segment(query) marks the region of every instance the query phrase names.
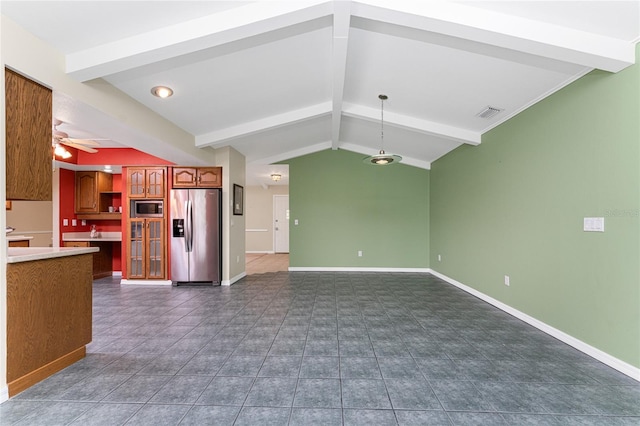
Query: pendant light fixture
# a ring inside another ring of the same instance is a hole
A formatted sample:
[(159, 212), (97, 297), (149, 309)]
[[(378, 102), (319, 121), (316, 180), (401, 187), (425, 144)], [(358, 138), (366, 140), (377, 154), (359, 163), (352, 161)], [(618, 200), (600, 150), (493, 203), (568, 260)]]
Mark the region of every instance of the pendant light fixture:
[(378, 154), (364, 158), (363, 161), (366, 164), (377, 166), (382, 166), (394, 164), (399, 163), (402, 159), (402, 157), (398, 155), (388, 154), (384, 151), (384, 101), (388, 99), (388, 95), (381, 94), (377, 97), (381, 100), (381, 148)]

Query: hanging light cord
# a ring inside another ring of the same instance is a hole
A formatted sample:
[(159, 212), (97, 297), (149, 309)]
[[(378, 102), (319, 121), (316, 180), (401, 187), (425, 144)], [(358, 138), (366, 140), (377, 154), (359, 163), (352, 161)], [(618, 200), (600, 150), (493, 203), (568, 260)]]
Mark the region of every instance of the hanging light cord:
[(384, 101), (386, 97), (385, 95), (379, 95), (379, 97), (381, 101), (381, 153), (384, 153)]

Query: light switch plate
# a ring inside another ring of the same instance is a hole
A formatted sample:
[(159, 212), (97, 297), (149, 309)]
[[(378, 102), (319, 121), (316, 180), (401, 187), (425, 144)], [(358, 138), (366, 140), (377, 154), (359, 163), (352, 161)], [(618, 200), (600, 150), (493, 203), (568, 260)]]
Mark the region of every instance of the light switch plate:
[(585, 217), (583, 224), (583, 230), (586, 232), (604, 232), (604, 217)]
[(69, 226), (69, 220), (65, 218), (64, 220), (63, 218), (63, 226)]
[(72, 219), (72, 226), (75, 227), (77, 226), (77, 221), (76, 219)]

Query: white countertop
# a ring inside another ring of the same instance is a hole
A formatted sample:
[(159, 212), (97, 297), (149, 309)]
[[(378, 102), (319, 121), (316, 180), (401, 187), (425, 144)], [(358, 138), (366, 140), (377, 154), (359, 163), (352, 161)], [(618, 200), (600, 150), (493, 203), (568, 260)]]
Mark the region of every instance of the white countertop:
[(33, 239), (33, 236), (17, 235), (8, 235), (7, 237), (7, 241), (20, 241), (29, 240)]
[(70, 232), (62, 234), (62, 241), (85, 241), (108, 242), (122, 242), (122, 232), (98, 232), (98, 237), (92, 238), (90, 236), (90, 232)]
[(64, 247), (61, 248), (57, 247), (9, 247), (7, 253), (7, 263), (14, 263), (63, 257), (98, 252), (100, 248), (96, 247), (79, 248), (71, 247), (68, 248)]

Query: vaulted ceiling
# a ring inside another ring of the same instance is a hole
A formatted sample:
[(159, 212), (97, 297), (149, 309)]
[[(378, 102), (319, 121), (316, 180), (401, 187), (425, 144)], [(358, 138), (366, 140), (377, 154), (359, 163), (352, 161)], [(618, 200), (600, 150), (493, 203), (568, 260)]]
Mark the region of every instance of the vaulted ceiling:
[[(403, 163), (428, 169), (433, 161), (462, 144), (479, 145), (482, 134), (592, 70), (619, 71), (635, 62), (635, 45), (640, 39), (640, 9), (638, 1), (436, 1), (370, 0), (350, 1), (303, 0), (299, 1), (268, 1), (20, 2), (2, 1), (0, 12), (66, 55), (66, 72), (79, 81), (102, 79), (193, 135), (195, 145), (201, 148), (231, 146), (245, 155), (249, 166), (271, 163), (326, 149), (344, 149), (370, 155), (381, 149), (379, 93), (389, 97), (384, 106), (384, 149), (403, 156)], [(156, 85), (170, 85), (175, 94), (166, 100), (151, 96), (150, 89)], [(91, 133), (95, 124), (58, 116), (79, 130)], [(500, 111), (488, 119), (477, 115), (489, 106)], [(103, 130), (94, 137), (110, 138)]]

